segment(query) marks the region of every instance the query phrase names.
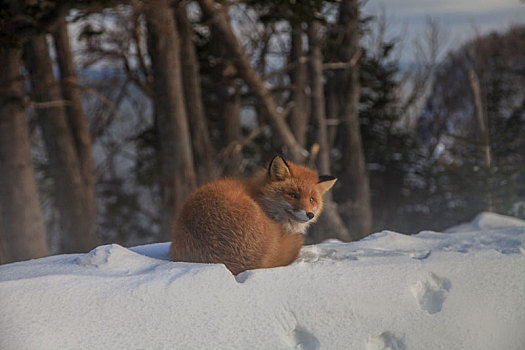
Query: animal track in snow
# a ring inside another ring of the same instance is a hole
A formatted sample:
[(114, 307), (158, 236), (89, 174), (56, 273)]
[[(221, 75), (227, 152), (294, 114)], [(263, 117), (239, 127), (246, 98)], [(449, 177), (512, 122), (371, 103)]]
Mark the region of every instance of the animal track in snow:
[(320, 343), (316, 336), (309, 331), (303, 327), (298, 324), (291, 332), (286, 335), (285, 340), (293, 349), (315, 350), (320, 348)]
[(446, 278), (442, 278), (431, 272), (428, 279), (416, 282), (412, 287), (412, 292), (419, 303), (420, 307), (431, 315), (441, 311), (444, 302), (451, 287), (451, 282)]
[(303, 247), (301, 251), (299, 261), (310, 263), (321, 261), (326, 261), (330, 260), (334, 261), (347, 260), (357, 260), (357, 257), (354, 256), (356, 252), (351, 252), (349, 253), (338, 249), (320, 245), (312, 245)]
[(300, 259), (306, 262), (316, 262), (322, 259), (329, 259), (334, 257), (336, 253), (335, 249), (330, 249), (324, 248), (317, 246), (308, 246), (301, 249)]
[(404, 350), (406, 349), (404, 341), (404, 336), (399, 336), (387, 331), (377, 336), (370, 336), (366, 344), (366, 350)]

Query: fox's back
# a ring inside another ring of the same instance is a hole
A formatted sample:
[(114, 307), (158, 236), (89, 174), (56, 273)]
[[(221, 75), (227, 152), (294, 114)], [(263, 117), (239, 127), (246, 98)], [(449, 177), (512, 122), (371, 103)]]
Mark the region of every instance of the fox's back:
[(261, 207), (253, 197), (248, 183), (239, 179), (222, 179), (203, 186), (198, 189), (189, 196), (179, 214), (173, 230), (174, 236), (174, 241), (171, 247), (171, 255), (174, 260), (184, 261), (214, 263), (225, 263), (231, 270), (242, 265), (243, 269), (259, 267), (262, 258), (269, 239), (266, 234), (271, 223)]

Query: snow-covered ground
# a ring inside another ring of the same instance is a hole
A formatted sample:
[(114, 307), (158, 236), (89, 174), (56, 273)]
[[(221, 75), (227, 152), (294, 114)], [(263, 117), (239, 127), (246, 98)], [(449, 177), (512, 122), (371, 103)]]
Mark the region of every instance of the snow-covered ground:
[(245, 272), (235, 277), (222, 265), (193, 264), (167, 261), (168, 243), (156, 244), (127, 249), (117, 245), (101, 246), (87, 254), (63, 255), (0, 266), (0, 349), (318, 349), (525, 349), (525, 221), (483, 212), (473, 222), (452, 229), (447, 233), (425, 232), (410, 236), (384, 230), (358, 242), (345, 244), (335, 241), (304, 247), (300, 259), (291, 266)]

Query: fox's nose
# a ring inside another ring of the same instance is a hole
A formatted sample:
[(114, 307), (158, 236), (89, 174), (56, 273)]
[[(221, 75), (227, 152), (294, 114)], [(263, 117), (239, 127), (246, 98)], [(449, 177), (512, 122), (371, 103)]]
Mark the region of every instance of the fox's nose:
[(312, 219), (314, 217), (314, 213), (312, 212), (307, 212), (306, 214), (309, 219)]

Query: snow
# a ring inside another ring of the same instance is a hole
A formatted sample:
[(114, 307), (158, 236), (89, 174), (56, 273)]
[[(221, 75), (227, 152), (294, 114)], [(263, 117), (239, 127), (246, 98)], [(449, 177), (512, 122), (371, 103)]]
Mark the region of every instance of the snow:
[(248, 271), (235, 277), (222, 265), (191, 264), (168, 261), (168, 242), (127, 249), (116, 244), (101, 246), (86, 254), (63, 255), (0, 266), (0, 349), (329, 349), (525, 349), (525, 221), (483, 212), (471, 222), (441, 233), (427, 231), (411, 236), (383, 230), (360, 241), (346, 244), (333, 240), (317, 245), (304, 247), (300, 259), (288, 267)]
[(525, 221), (519, 219), (501, 215), (493, 213), (483, 212), (478, 215), (474, 218), (472, 222), (458, 225), (445, 230), (445, 232), (463, 232), (485, 230), (489, 230), (508, 227), (519, 226), (525, 226)]

